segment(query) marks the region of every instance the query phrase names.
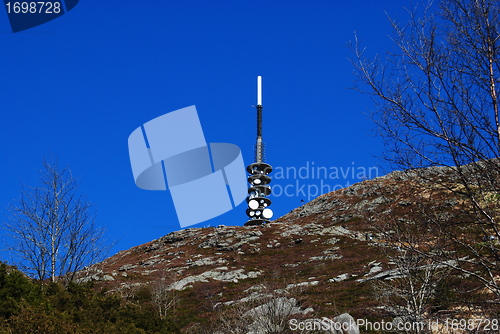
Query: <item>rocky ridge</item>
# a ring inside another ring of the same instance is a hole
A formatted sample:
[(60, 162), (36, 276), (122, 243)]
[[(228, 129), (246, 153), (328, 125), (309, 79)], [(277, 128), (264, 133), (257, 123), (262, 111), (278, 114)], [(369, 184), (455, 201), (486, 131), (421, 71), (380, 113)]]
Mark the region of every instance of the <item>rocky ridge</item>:
[[(323, 195), (268, 224), (261, 226), (222, 226), (206, 228), (190, 228), (174, 232), (145, 244), (118, 253), (102, 262), (86, 268), (78, 273), (79, 282), (94, 281), (98, 287), (127, 296), (136, 293), (141, 287), (152, 287), (161, 283), (167, 291), (175, 291), (192, 301), (191, 306), (196, 312), (203, 312), (202, 318), (214, 318), (224, 308), (251, 302), (244, 314), (264, 314), (270, 303), (280, 303), (283, 312), (307, 319), (334, 319), (339, 313), (348, 312), (356, 318), (377, 318), (383, 305), (372, 296), (371, 280), (388, 280), (399, 275), (398, 271), (393, 269), (383, 251), (384, 240), (374, 227), (374, 222), (385, 217), (408, 211), (423, 198), (439, 198), (439, 203), (452, 209), (456, 200), (443, 190), (432, 186), (432, 179), (445, 177), (446, 169), (429, 169), (429, 180), (416, 179), (407, 173), (394, 172), (382, 177), (361, 182), (347, 188)], [(253, 322), (246, 327), (251, 332), (259, 333)], [(428, 190), (422, 192), (422, 185)], [(196, 319), (191, 326), (196, 327)]]

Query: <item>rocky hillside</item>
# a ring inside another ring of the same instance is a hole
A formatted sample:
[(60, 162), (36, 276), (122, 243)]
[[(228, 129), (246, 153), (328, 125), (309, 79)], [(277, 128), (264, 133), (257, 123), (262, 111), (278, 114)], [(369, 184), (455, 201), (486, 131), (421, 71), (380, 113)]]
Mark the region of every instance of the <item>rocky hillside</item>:
[[(158, 312), (175, 313), (185, 325), (185, 331), (193, 333), (225, 333), (224, 328), (240, 328), (242, 333), (265, 333), (262, 328), (271, 326), (285, 332), (293, 325), (290, 319), (304, 319), (299, 329), (308, 332), (305, 324), (312, 319), (330, 320), (342, 314), (366, 321), (394, 321), (387, 302), (377, 291), (375, 282), (389, 282), (401, 276), (390, 254), (396, 252), (400, 245), (390, 243), (381, 227), (389, 219), (405, 220), (424, 201), (430, 202), (442, 213), (447, 212), (451, 218), (458, 215), (460, 201), (450, 190), (436, 185), (436, 180), (441, 180), (448, 174), (445, 169), (428, 170), (428, 179), (417, 179), (406, 173), (396, 172), (321, 196), (266, 225), (249, 227), (235, 226), (221, 226), (210, 228), (192, 228), (174, 232), (145, 244), (121, 252), (80, 272), (77, 277), (80, 282), (95, 281), (95, 286), (109, 293), (117, 293), (132, 300), (139, 294), (146, 294), (157, 307)], [(448, 314), (453, 311), (453, 305), (448, 305)]]

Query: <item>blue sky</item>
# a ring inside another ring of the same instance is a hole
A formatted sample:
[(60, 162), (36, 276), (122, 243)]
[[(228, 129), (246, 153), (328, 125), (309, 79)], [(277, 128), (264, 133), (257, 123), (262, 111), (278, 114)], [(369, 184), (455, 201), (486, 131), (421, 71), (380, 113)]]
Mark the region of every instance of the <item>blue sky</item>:
[[(43, 25), (15, 34), (11, 32), (6, 12), (0, 8), (0, 102), (1, 122), (0, 213), (3, 219), (8, 204), (19, 195), (22, 182), (28, 185), (36, 183), (43, 156), (56, 155), (61, 165), (70, 165), (74, 175), (81, 178), (81, 191), (97, 208), (97, 222), (108, 230), (107, 238), (118, 241), (111, 253), (153, 240), (180, 228), (169, 192), (141, 190), (135, 186), (128, 156), (127, 139), (132, 131), (147, 121), (171, 111), (196, 104), (207, 142), (233, 143), (241, 147), (245, 164), (252, 163), (255, 132), (256, 76), (263, 76), (264, 136), (267, 161), (278, 173), (272, 183), (282, 195), (272, 197), (275, 219), (316, 196), (314, 192), (359, 182), (362, 170), (371, 171), (367, 177), (375, 176), (380, 162), (376, 157), (383, 149), (380, 139), (372, 135), (373, 125), (366, 115), (372, 106), (369, 97), (348, 89), (353, 86), (353, 69), (348, 59), (352, 54), (346, 46), (356, 32), (364, 41), (369, 53), (383, 53), (392, 46), (390, 39), (391, 29), (386, 14), (404, 17), (403, 1), (274, 0), (182, 1), (82, 0), (72, 11)], [(193, 227), (244, 224), (246, 204), (242, 203), (232, 211)], [(313, 166), (329, 170), (328, 176), (312, 177)], [(386, 173), (380, 166), (379, 175)]]

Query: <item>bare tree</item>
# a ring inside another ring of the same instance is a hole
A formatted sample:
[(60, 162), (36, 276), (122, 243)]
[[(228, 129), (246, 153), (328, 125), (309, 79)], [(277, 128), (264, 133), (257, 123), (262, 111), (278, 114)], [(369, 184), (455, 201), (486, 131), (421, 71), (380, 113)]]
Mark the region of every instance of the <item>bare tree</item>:
[(77, 270), (100, 259), (108, 249), (104, 244), (104, 229), (97, 227), (95, 223), (95, 214), (90, 203), (85, 200), (77, 191), (78, 185), (69, 168), (59, 168), (57, 161), (48, 162), (44, 160), (43, 164), (44, 168), (40, 173), (40, 184), (36, 187), (29, 187), (23, 186), (20, 196), (9, 209), (10, 213), (8, 220), (4, 223), (4, 227), (13, 240), (10, 249), (16, 254), (15, 261), (19, 268), (35, 278), (42, 280), (48, 278), (53, 282), (58, 277), (63, 276), (67, 279), (72, 280)]
[(166, 280), (164, 272), (161, 277), (155, 281), (151, 287), (151, 300), (157, 311), (161, 319), (166, 319), (168, 316), (170, 311), (175, 309), (180, 299), (178, 291), (170, 287)]
[[(394, 32), (395, 51), (388, 52), (384, 60), (377, 56), (370, 59), (358, 41), (354, 46), (355, 57), (353, 61), (358, 77), (363, 84), (359, 90), (372, 95), (375, 106), (373, 117), (387, 148), (384, 158), (396, 167), (411, 171), (413, 175), (431, 180), (446, 190), (455, 194), (466, 220), (438, 214), (444, 209), (428, 205), (419, 212), (424, 219), (426, 234), (431, 235), (433, 244), (439, 242), (441, 249), (435, 253), (413, 244), (401, 242), (409, 250), (460, 271), (481, 283), (492, 296), (488, 301), (497, 303), (500, 298), (500, 248), (498, 242), (490, 242), (500, 238), (499, 212), (500, 188), (500, 103), (499, 97), (500, 65), (500, 0), (441, 0), (422, 5), (409, 12), (409, 21), (405, 25), (391, 19)], [(436, 168), (432, 173), (422, 167), (440, 167), (447, 167), (441, 175)]]
[(377, 107), (374, 116), (390, 149), (386, 158), (398, 167), (413, 168), (436, 166), (461, 166), (480, 160), (486, 160), (499, 157), (500, 133), (498, 91), (500, 47), (499, 33), (500, 23), (499, 2), (494, 0), (441, 0), (438, 5), (431, 2), (420, 12), (416, 10), (410, 13), (410, 21), (404, 26), (395, 21), (391, 21), (395, 32), (394, 41), (398, 50), (388, 55), (387, 62), (383, 65), (378, 58), (371, 60), (365, 58), (362, 50), (357, 44), (355, 64), (360, 79), (370, 88), (367, 92), (373, 95)]
[(407, 323), (412, 323), (416, 325), (406, 331), (412, 333), (424, 333), (428, 332), (429, 322), (432, 321), (432, 314), (429, 312), (437, 293), (440, 283), (446, 279), (450, 271), (448, 267), (430, 258), (418, 255), (413, 252), (401, 249), (394, 255), (389, 256), (393, 265), (394, 269), (393, 277), (388, 280), (377, 280), (372, 283), (377, 297), (384, 301), (387, 311), (401, 321)]

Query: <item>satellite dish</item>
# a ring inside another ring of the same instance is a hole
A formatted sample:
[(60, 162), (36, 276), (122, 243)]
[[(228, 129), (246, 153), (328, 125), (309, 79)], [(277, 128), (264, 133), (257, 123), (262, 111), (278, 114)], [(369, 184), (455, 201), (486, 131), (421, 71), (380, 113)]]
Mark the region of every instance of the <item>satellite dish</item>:
[(253, 199), (248, 202), (248, 204), (249, 208), (253, 210), (257, 209), (259, 206), (259, 204), (257, 200)]
[(256, 215), (258, 216), (261, 215), (261, 211), (256, 211)]
[(273, 216), (273, 213), (271, 209), (267, 208), (263, 210), (262, 214), (264, 218), (269, 219)]
[(249, 215), (253, 217), (255, 214), (255, 212), (254, 211), (251, 211), (250, 210)]
[(260, 184), (261, 182), (261, 180), (259, 179), (255, 179), (253, 180), (254, 184)]

